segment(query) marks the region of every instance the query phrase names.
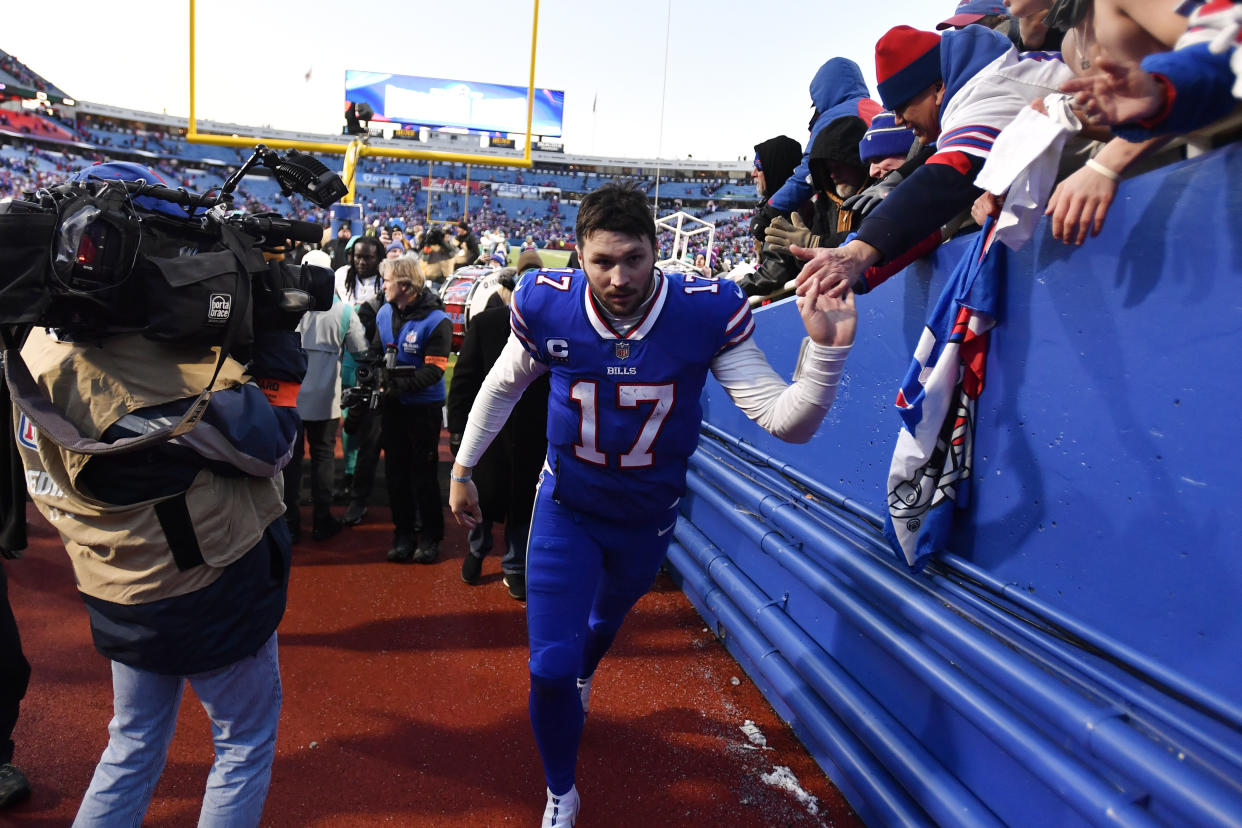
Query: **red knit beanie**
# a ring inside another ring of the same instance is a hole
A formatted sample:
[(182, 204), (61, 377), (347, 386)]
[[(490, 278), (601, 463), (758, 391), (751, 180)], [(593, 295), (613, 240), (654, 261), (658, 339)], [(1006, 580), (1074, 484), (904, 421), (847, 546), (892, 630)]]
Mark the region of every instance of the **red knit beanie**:
[(940, 35), (902, 25), (891, 29), (876, 43), (876, 68), (879, 94), (886, 109), (894, 111), (900, 108), (929, 86), (942, 77), (940, 65)]

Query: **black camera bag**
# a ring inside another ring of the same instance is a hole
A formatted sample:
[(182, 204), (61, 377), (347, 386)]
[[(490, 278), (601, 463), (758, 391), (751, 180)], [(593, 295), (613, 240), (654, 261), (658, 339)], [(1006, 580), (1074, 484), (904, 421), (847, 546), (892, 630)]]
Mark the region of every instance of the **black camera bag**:
[(141, 274), (145, 290), (147, 324), (143, 335), (155, 341), (189, 345), (196, 344), (219, 345), (227, 339), (230, 348), (247, 346), (253, 341), (252, 322), (251, 282), (267, 269), (261, 253), (250, 239), (227, 225), (213, 224), (200, 228), (157, 216), (148, 216), (142, 223), (142, 238), (139, 259), (134, 268)]
[(51, 271), (49, 254), (58, 219), (54, 211), (44, 209), (35, 204), (14, 199), (5, 206), (0, 215), (0, 323), (20, 325), (33, 324), (39, 320), (51, 301), (48, 284)]

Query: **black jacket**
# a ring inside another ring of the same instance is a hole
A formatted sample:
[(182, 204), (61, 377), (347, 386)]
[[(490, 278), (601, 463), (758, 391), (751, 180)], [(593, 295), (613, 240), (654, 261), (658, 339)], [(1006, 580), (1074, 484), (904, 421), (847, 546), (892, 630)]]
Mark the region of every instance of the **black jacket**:
[(829, 171), (832, 163), (847, 165), (857, 168), (863, 181), (859, 188), (867, 186), (866, 167), (861, 160), (858, 147), (867, 129), (866, 123), (858, 116), (843, 116), (832, 121), (819, 132), (808, 154), (808, 165), (816, 194), (814, 216), (811, 226), (812, 232), (821, 237), (821, 246), (836, 247), (854, 227), (853, 215), (840, 209), (841, 199)]
[[(502, 522), (511, 514), (529, 513), (533, 506), (536, 482), (546, 454), (546, 430), (549, 377), (545, 374), (529, 386), (515, 407), (506, 424), (480, 460), (472, 475), (479, 492), (480, 504), (485, 519)], [(449, 432), (459, 434), (464, 431), (470, 409), (486, 375), (498, 358), (510, 334), (509, 310), (504, 304), (486, 309), (471, 320), (454, 371), (447, 398)]]

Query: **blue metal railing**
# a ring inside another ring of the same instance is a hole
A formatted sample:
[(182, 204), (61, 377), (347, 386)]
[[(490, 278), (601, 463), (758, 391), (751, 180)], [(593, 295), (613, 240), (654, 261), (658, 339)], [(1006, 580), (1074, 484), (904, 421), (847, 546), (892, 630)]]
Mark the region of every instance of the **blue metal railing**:
[[(994, 793), (969, 789), (924, 746), (905, 738), (911, 732), (820, 646), (812, 632), (802, 629), (692, 521), (695, 510), (706, 508), (741, 541), (759, 550), (905, 668), (1084, 819), (1100, 825), (1242, 824), (1242, 771), (1228, 739), (1218, 740), (1180, 713), (1181, 699), (1155, 704), (1143, 700), (1153, 692), (1127, 672), (1107, 669), (1097, 653), (1076, 649), (1038, 624), (1022, 624), (1022, 613), (1034, 611), (1107, 647), (1110, 643), (1068, 617), (1030, 600), (1011, 614), (988, 610), (1005, 597), (1003, 588), (986, 602), (941, 575), (912, 578), (888, 561), (871, 519), (788, 464), (771, 462), (741, 440), (704, 441), (692, 460), (688, 517), (680, 521), (670, 561), (684, 577), (686, 591), (697, 605), (718, 616), (755, 666), (771, 661), (796, 665), (799, 685), (780, 694), (798, 718), (798, 726), (822, 745), (837, 744), (842, 722), (887, 771), (877, 778), (865, 763), (858, 774), (886, 782), (863, 785), (851, 778), (850, 787), (866, 799), (881, 798), (880, 820), (896, 819), (888, 784), (896, 784), (939, 824), (997, 821), (989, 802)], [(1230, 705), (1146, 658), (1127, 665), (1134, 673), (1155, 675), (1189, 699), (1206, 703), (1215, 717), (1229, 719)], [(808, 692), (833, 715), (807, 717), (792, 700), (805, 707)], [(1157, 733), (1129, 715), (1140, 706), (1160, 721)], [(1132, 654), (1119, 644), (1106, 653), (1112, 662)], [(842, 774), (857, 759), (833, 757)], [(1204, 756), (1186, 754), (1187, 745), (1203, 746)], [(953, 780), (953, 785), (927, 784), (927, 780)]]

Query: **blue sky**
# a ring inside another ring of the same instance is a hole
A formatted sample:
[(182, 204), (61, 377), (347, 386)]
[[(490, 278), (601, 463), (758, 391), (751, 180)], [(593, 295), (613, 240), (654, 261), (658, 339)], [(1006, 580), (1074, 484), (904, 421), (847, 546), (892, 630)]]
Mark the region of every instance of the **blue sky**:
[[(857, 61), (874, 93), (874, 43), (889, 27), (904, 23), (928, 30), (953, 12), (954, 0), (939, 5), (922, 0), (887, 0), (882, 3), (770, 3), (693, 0), (541, 0), (536, 85), (566, 90), (565, 145), (568, 152), (614, 156), (727, 160), (751, 154), (753, 144), (782, 132), (804, 143), (810, 112), (808, 84), (816, 69), (829, 57), (844, 56)], [(198, 0), (198, 115), (210, 119), (323, 133), (340, 132), (345, 68), (527, 85), (532, 5), (518, 0), (475, 0), (465, 3)], [(75, 96), (90, 101), (188, 115), (188, 1), (126, 0), (107, 4), (77, 0), (47, 0), (39, 5), (39, 19), (57, 24), (60, 34), (40, 38), (33, 27), (0, 42), (0, 46)]]

